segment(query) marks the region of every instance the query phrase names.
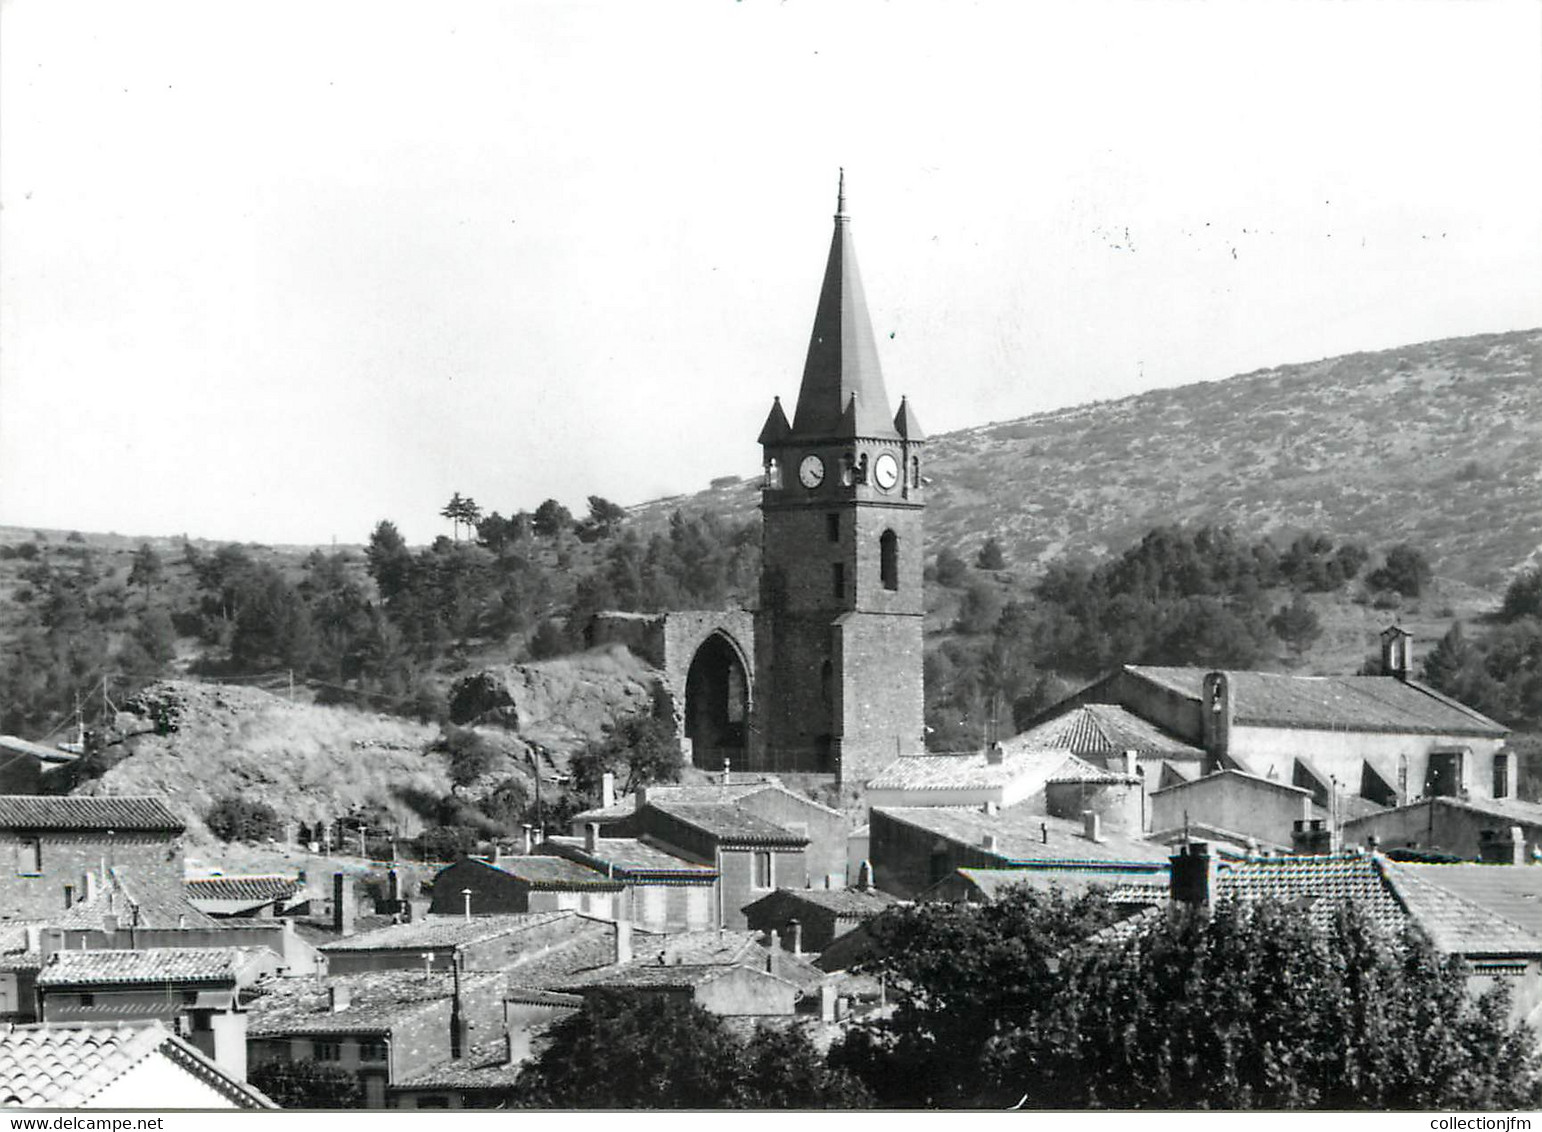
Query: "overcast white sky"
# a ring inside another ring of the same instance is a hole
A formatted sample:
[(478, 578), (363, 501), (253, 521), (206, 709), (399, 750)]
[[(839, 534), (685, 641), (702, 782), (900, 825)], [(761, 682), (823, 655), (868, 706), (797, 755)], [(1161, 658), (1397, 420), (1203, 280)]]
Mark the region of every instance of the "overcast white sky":
[(414, 542), (449, 530), (436, 513), (455, 490), (505, 514), (555, 495), (578, 512), (591, 492), (630, 504), (758, 468), (755, 438), (774, 393), (794, 399), (830, 233), (837, 166), (845, 164), (861, 266), (891, 396), (907, 393), (931, 432), (1337, 353), (1542, 324), (1542, 6), (1535, 3), (1181, 3), (701, 2), (195, 3), (5, 0), (0, 28), (0, 524), (286, 542), (364, 541), (377, 519), (392, 518)]

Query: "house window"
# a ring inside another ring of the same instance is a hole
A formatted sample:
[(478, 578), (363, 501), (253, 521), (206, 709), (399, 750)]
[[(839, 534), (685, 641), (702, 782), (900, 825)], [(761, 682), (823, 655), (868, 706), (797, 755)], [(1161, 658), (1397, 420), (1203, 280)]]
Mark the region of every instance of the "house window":
[(773, 880), (772, 855), (770, 852), (758, 851), (753, 854), (753, 888), (762, 890), (771, 889)]
[(196, 1005), (198, 1001), (198, 991), (194, 990), (185, 990), (181, 992), (181, 1000), (184, 1005)]
[(367, 1040), (359, 1042), (359, 1059), (364, 1062), (384, 1062), (387, 1058), (387, 1047), (385, 1042), (381, 1040)]
[(833, 595), (836, 600), (843, 600), (845, 596), (845, 568), (844, 563), (833, 563), (832, 568), (832, 585)]
[(898, 590), (898, 538), (893, 530), (886, 530), (880, 538), (880, 575), (883, 588), (890, 591)]
[(82, 1007), (93, 1007), (95, 1004), (95, 997), (94, 993), (81, 993), (79, 996), (79, 1005)]
[(313, 1056), (316, 1061), (325, 1062), (335, 1062), (341, 1060), (341, 1043), (337, 1041), (316, 1041), (313, 1045)]
[(42, 851), (41, 840), (36, 838), (21, 839), (18, 847), (17, 872), (23, 875), (39, 875), (42, 871)]
[(1493, 798), (1506, 798), (1509, 793), (1509, 757), (1507, 753), (1495, 753), (1493, 760)]
[(840, 518), (839, 513), (829, 513), (826, 515), (827, 537), (828, 541), (834, 543), (839, 541), (840, 537)]

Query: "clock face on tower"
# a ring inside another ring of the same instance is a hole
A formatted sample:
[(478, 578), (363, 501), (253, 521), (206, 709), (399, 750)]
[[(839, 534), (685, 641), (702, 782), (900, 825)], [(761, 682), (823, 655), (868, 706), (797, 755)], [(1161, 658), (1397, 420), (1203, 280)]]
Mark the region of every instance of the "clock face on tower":
[(818, 487), (823, 481), (825, 473), (824, 465), (819, 456), (811, 454), (803, 458), (799, 465), (799, 480), (803, 486), (810, 489)]
[(898, 465), (894, 456), (888, 453), (882, 453), (874, 463), (873, 477), (876, 484), (881, 490), (888, 491), (892, 489), (898, 481), (899, 475)]

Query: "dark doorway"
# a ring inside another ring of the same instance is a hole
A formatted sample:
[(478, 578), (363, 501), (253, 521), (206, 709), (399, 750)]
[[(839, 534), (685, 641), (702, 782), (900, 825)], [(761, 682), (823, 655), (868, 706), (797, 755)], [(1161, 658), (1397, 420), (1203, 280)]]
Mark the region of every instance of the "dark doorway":
[(1462, 752), (1448, 750), (1442, 751), (1436, 750), (1430, 754), (1426, 780), (1426, 795), (1433, 797), (1450, 797), (1460, 794), (1462, 778)]
[(686, 682), (685, 731), (692, 744), (692, 762), (699, 769), (722, 770), (725, 758), (741, 768), (747, 764), (747, 733), (749, 698), (747, 674), (737, 651), (722, 634), (714, 632), (698, 649), (689, 668)]

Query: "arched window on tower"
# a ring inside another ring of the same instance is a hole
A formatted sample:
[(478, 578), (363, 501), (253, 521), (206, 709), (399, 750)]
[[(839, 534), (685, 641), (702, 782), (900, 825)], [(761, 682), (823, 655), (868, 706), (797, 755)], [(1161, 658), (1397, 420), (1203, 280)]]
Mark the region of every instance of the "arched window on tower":
[(920, 485), (919, 457), (913, 457), (911, 463), (911, 486), (917, 489)]
[(770, 490), (780, 490), (782, 486), (782, 477), (780, 461), (772, 457), (765, 466), (764, 488)]
[(898, 539), (893, 529), (884, 531), (880, 539), (880, 573), (881, 583), (884, 589), (894, 591), (898, 589), (899, 576), (898, 561)]

